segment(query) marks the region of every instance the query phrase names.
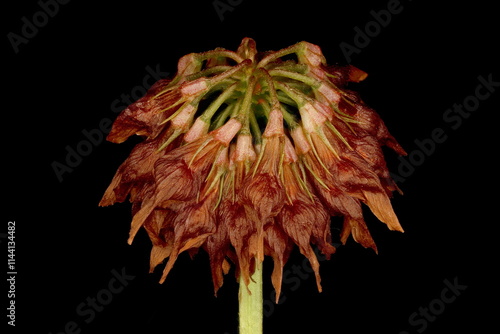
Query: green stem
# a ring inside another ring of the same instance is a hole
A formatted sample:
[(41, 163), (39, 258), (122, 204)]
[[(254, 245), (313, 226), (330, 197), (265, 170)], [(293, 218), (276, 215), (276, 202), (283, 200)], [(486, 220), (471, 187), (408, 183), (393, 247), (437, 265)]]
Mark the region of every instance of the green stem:
[(226, 120), (233, 112), (235, 108), (239, 103), (238, 102), (234, 102), (230, 104), (219, 113), (213, 121), (210, 130), (212, 130), (216, 129), (220, 127), (224, 124)]
[(251, 76), (248, 81), (245, 94), (243, 98), (241, 106), (239, 111), (236, 117), (241, 121), (242, 125), (242, 129), (248, 129), (249, 119), (249, 118), (251, 111), (251, 105), (253, 96), (253, 92), (255, 87), (256, 80), (254, 76)]
[(280, 90), (293, 100), (295, 101), (295, 102), (299, 108), (312, 99), (301, 91), (290, 86), (290, 85), (277, 81), (276, 84), (276, 88)]
[(262, 134), (258, 123), (256, 118), (255, 113), (250, 113), (250, 125), (251, 133), (253, 134), (253, 138), (255, 145), (260, 145), (262, 142)]
[(294, 129), (298, 126), (298, 124), (294, 115), (290, 112), (283, 106), (281, 106), (281, 109), (284, 121), (285, 121), (290, 128), (291, 129), (293, 130)]
[(190, 75), (186, 76), (186, 81), (190, 81), (195, 80), (201, 77), (208, 77), (212, 75), (213, 74), (226, 72), (232, 68), (231, 66), (224, 66), (220, 65), (222, 66), (217, 66), (211, 67), (201, 71), (194, 73)]
[(250, 64), (251, 64), (251, 60), (246, 60), (228, 70), (217, 75), (209, 78), (208, 81), (212, 86), (223, 81), (224, 80), (232, 76), (239, 71), (243, 69)]
[(317, 80), (306, 75), (286, 70), (280, 69), (274, 69), (268, 72), (271, 76), (275, 76), (284, 77), (296, 80), (304, 83), (314, 88), (318, 88), (321, 84), (322, 83)]
[(266, 56), (258, 63), (257, 67), (264, 67), (269, 63), (277, 59), (285, 56), (290, 54), (298, 52), (302, 48), (303, 44), (304, 43), (300, 42), (298, 43), (293, 45), (289, 47), (271, 53), (267, 56)]
[(239, 334), (263, 334), (263, 304), (262, 281), (262, 263), (256, 259), (256, 266), (255, 271), (251, 278), (250, 284), (246, 286), (242, 277), (240, 278), (239, 299)]
[(268, 89), (271, 101), (271, 105), (273, 109), (278, 107), (279, 109), (280, 105), (276, 89), (272, 78), (268, 71), (263, 68), (260, 68), (260, 70), (263, 74), (264, 79), (268, 87)]
[(238, 63), (240, 63), (245, 60), (235, 52), (223, 49), (218, 49), (209, 51), (199, 53), (195, 56), (201, 61), (211, 58), (228, 58), (232, 59)]
[(208, 123), (210, 123), (210, 121), (212, 117), (222, 104), (232, 95), (235, 90), (237, 86), (237, 83), (233, 83), (233, 84), (221, 93), (207, 108), (200, 117), (204, 121)]

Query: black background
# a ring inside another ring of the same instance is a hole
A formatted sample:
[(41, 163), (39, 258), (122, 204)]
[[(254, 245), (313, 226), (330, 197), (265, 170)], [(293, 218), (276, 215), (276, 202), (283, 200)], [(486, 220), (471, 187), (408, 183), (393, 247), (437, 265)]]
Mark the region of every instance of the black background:
[[(130, 247), (126, 242), (131, 215), (128, 203), (100, 209), (97, 205), (119, 164), (126, 158), (137, 139), (118, 145), (102, 141), (60, 182), (51, 166), (55, 160), (64, 164), (67, 146), (75, 148), (85, 137), (81, 131), (97, 129), (102, 119), (115, 119), (112, 102), (142, 85), (148, 66), (175, 75), (177, 59), (186, 54), (222, 47), (235, 50), (243, 37), (255, 38), (259, 51), (276, 50), (303, 40), (320, 45), (329, 63), (347, 63), (339, 45), (343, 42), (355, 46), (355, 27), (362, 29), (374, 19), (370, 12), (386, 9), (389, 1), (305, 2), (233, 0), (234, 7), (220, 19), (212, 1), (198, 2), (189, 1), (69, 2), (15, 53), (6, 35), (10, 32), (21, 34), (24, 16), (30, 20), (41, 7), (36, 1), (26, 1), (5, 11), (4, 44), (3, 128), (7, 133), (3, 139), (4, 194), (1, 232), (6, 233), (8, 220), (16, 220), (16, 329), (35, 328), (37, 333), (60, 333), (73, 320), (81, 333), (237, 333), (237, 285), (231, 271), (217, 297), (213, 293), (207, 255), (202, 251), (192, 260), (184, 253), (163, 285), (158, 284), (161, 270), (148, 274), (150, 242), (143, 230)], [(321, 262), (323, 293), (317, 293), (313, 275), (302, 277), (293, 273), (293, 264), (302, 267), (303, 257), (296, 251), (285, 268), (291, 279), (283, 284), (284, 302), (276, 306), (266, 302), (265, 333), (274, 333), (368, 333), (449, 333), (469, 326), (482, 333), (493, 324), (498, 285), (493, 267), (498, 266), (496, 242), (497, 154), (496, 127), (500, 87), (455, 129), (443, 120), (444, 111), (475, 93), (479, 75), (500, 82), (496, 7), (476, 1), (439, 4), (421, 1), (401, 1), (401, 11), (352, 56), (351, 63), (369, 73), (368, 80), (353, 87), (381, 115), (391, 132), (418, 163), (399, 185), (405, 193), (394, 197), (393, 205), (406, 233), (389, 232), (367, 209), (366, 219), (379, 248), (378, 256), (350, 240), (328, 261)], [(409, 323), (409, 316), (423, 307), (438, 305), (446, 280), (468, 287), (425, 327)], [(77, 311), (79, 305), (103, 292), (113, 277), (113, 270), (134, 277), (91, 319)], [(436, 127), (445, 131), (446, 141), (436, 144), (431, 154), (419, 155), (416, 140), (428, 140)], [(272, 263), (265, 262), (264, 298), (270, 300)], [(387, 151), (387, 162), (396, 174), (402, 163), (393, 152)]]

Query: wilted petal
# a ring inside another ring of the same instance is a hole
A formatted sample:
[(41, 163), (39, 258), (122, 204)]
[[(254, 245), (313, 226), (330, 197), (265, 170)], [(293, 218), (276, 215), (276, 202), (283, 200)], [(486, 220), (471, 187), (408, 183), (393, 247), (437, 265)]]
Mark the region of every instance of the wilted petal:
[(149, 217), (144, 224), (144, 227), (154, 246), (155, 245), (164, 246), (167, 244), (167, 240), (164, 235), (165, 230), (171, 228), (171, 221), (175, 214), (175, 213), (170, 210), (162, 209), (156, 209)]
[(156, 207), (164, 208), (168, 208), (170, 203), (175, 204), (179, 201), (185, 201), (196, 197), (197, 192), (199, 191), (201, 180), (194, 175), (183, 160), (173, 160), (166, 158), (158, 160), (155, 165), (155, 175), (156, 183), (154, 193), (151, 197), (144, 199), (142, 207), (134, 216), (131, 225), (130, 235), (128, 242), (131, 243), (138, 230)]
[(173, 247), (173, 221), (176, 213), (170, 210), (156, 209), (149, 217), (144, 224), (144, 226), (153, 245), (150, 256), (150, 272), (153, 272), (154, 268), (170, 255)]
[(280, 210), (283, 204), (284, 196), (283, 186), (277, 176), (264, 173), (259, 173), (251, 178), (243, 187), (241, 194), (242, 202), (250, 204), (252, 208), (256, 211), (258, 218), (261, 222), (265, 222), (269, 218), (275, 216)]
[(160, 132), (164, 128), (163, 121), (171, 115), (175, 109), (171, 109), (165, 112), (165, 110), (176, 104), (181, 97), (179, 90), (171, 90), (164, 94), (158, 97), (154, 97), (169, 84), (169, 80), (164, 79), (150, 88), (146, 95), (135, 102), (122, 111), (114, 122), (111, 130), (106, 139), (115, 143), (122, 143), (129, 137), (134, 134), (151, 138), (155, 138)]
[(283, 274), (283, 268), (289, 257), (294, 245), (280, 226), (274, 222), (273, 223), (267, 224), (264, 231), (265, 237), (264, 241), (265, 243), (265, 253), (273, 258), (274, 266), (271, 277), (272, 283), (276, 293), (276, 304), (278, 301), (280, 296)]
[(231, 216), (225, 212), (227, 205), (221, 204), (218, 209), (216, 215), (216, 232), (207, 237), (205, 247), (210, 258), (210, 264), (215, 295), (223, 283), (223, 276), (226, 272), (227, 261), (226, 258), (230, 249), (231, 243), (229, 237), (229, 223), (227, 220), (227, 215)]
[(285, 197), (283, 186), (279, 177), (280, 162), (284, 153), (284, 147), (285, 141), (283, 131), (283, 120), (280, 111), (274, 110), (271, 113), (269, 122), (264, 135), (263, 149), (262, 148), (252, 174), (247, 176), (241, 191), (241, 202), (247, 204), (256, 211), (259, 221), (263, 224), (270, 218), (276, 215), (279, 211), (283, 204)]
[(406, 152), (389, 132), (386, 126), (378, 114), (372, 109), (366, 106), (359, 98), (358, 94), (351, 93), (351, 98), (358, 102), (357, 104), (341, 103), (341, 109), (353, 115), (357, 122), (352, 125), (355, 130), (359, 128), (364, 132), (377, 139), (381, 145), (385, 145), (391, 148), (397, 153), (401, 155), (406, 155)]
[(378, 219), (383, 222), (386, 223), (390, 230), (395, 230), (400, 232), (404, 232), (394, 211), (391, 204), (390, 200), (385, 192), (373, 192), (368, 190), (363, 192), (365, 198), (365, 202)]
[(216, 229), (215, 218), (213, 208), (215, 201), (215, 194), (200, 202), (193, 203), (178, 213), (173, 222), (174, 230), (174, 240), (172, 250), (160, 281), (163, 282), (172, 268), (179, 254), (187, 250), (200, 247), (211, 234), (215, 233)]
[(291, 205), (285, 204), (276, 219), (278, 223), (284, 231), (294, 242), (299, 248), (301, 253), (308, 258), (311, 265), (315, 273), (318, 290), (321, 291), (321, 280), (319, 272), (319, 263), (315, 253), (311, 246), (313, 226), (317, 221), (329, 219), (325, 212), (317, 209), (316, 203), (311, 203), (308, 198), (299, 198)]
[(244, 206), (234, 204), (226, 203), (227, 207), (224, 207), (223, 220), (227, 222), (230, 240), (235, 250), (238, 263), (238, 271), (247, 286), (250, 282), (250, 277), (253, 273), (255, 266), (255, 259), (260, 251), (257, 232), (258, 234), (258, 229), (254, 221), (249, 218)]
[(353, 239), (364, 247), (367, 248), (372, 248), (377, 254), (378, 251), (375, 243), (369, 231), (363, 218), (354, 218), (349, 216), (345, 216), (343, 226), (340, 237), (342, 244), (345, 244), (349, 236), (352, 235)]
[(153, 167), (157, 160), (163, 156), (162, 152), (157, 152), (158, 144), (158, 140), (153, 140), (151, 141), (145, 141), (136, 145), (128, 157), (118, 169), (111, 183), (108, 187), (99, 205), (104, 206), (111, 205), (117, 202), (123, 202), (130, 193), (132, 188), (140, 188), (144, 183), (153, 182)]
[(155, 190), (154, 197), (148, 198), (145, 202), (141, 210), (136, 213), (132, 221), (129, 242), (130, 243), (139, 229), (154, 209), (158, 207), (165, 208), (178, 205), (178, 202), (187, 201), (194, 199), (200, 191), (202, 185), (214, 163), (222, 150), (226, 148), (229, 142), (239, 129), (238, 124), (228, 122), (226, 125), (195, 141), (178, 148), (170, 152), (156, 162), (154, 166)]

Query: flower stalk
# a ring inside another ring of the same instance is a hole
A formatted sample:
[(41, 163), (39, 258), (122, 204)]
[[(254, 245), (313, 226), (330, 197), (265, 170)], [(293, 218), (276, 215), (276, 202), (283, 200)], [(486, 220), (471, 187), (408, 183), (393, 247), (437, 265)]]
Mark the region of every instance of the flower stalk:
[(248, 286), (240, 283), (238, 299), (239, 297), (239, 334), (263, 334), (263, 286), (262, 263), (256, 260), (257, 264)]

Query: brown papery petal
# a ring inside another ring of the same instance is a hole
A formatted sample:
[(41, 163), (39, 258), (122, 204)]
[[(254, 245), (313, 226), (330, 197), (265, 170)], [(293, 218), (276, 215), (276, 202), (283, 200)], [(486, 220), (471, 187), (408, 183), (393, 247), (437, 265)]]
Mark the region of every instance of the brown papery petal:
[(227, 220), (226, 210), (229, 203), (225, 202), (218, 207), (216, 214), (216, 232), (207, 237), (205, 247), (210, 259), (210, 264), (215, 295), (223, 283), (223, 276), (226, 260), (231, 244), (229, 237), (229, 223)]
[(227, 207), (224, 207), (223, 217), (223, 221), (227, 223), (229, 232), (229, 236), (231, 243), (235, 249), (238, 263), (238, 268), (242, 278), (247, 286), (250, 282), (250, 277), (253, 273), (252, 269), (254, 265), (253, 261), (259, 252), (259, 246), (257, 238), (258, 229), (255, 221), (249, 218), (244, 207), (240, 205), (227, 203)]
[(114, 122), (111, 130), (107, 137), (107, 140), (116, 143), (122, 143), (129, 137), (134, 134), (154, 138), (158, 135), (164, 126), (162, 122), (174, 112), (176, 108), (172, 108), (167, 111), (164, 110), (177, 102), (181, 97), (179, 90), (172, 90), (157, 98), (153, 98), (163, 85), (158, 85), (148, 92), (146, 95), (135, 102), (122, 111)]
[(200, 202), (194, 202), (183, 210), (179, 212), (174, 221), (174, 239), (173, 248), (161, 279), (160, 282), (163, 282), (172, 268), (179, 254), (187, 250), (200, 247), (211, 234), (215, 233), (216, 229), (215, 219), (215, 215), (212, 209), (216, 199), (215, 193)]
[(144, 183), (153, 182), (153, 168), (157, 160), (163, 156), (162, 152), (157, 152), (158, 144), (157, 140), (143, 142), (136, 145), (126, 160), (121, 164), (106, 191), (99, 205), (101, 206), (105, 206), (113, 204), (117, 202), (123, 202), (129, 194), (132, 187), (140, 187)]
[(348, 237), (352, 234), (353, 238), (356, 242), (361, 244), (364, 248), (372, 248), (377, 254), (378, 251), (375, 243), (369, 231), (363, 218), (356, 219), (349, 216), (345, 216), (343, 227), (341, 233), (341, 241), (344, 245), (346, 242)]
[(293, 244), (289, 238), (280, 226), (274, 222), (266, 225), (264, 232), (265, 234), (265, 243), (266, 255), (272, 256), (274, 263), (274, 268), (271, 277), (272, 283), (276, 293), (276, 302), (277, 304), (280, 296), (283, 274), (283, 268), (288, 259), (293, 247)]
[(311, 246), (311, 241), (313, 226), (318, 220), (322, 220), (329, 219), (329, 217), (316, 210), (316, 206), (305, 197), (297, 199), (292, 205), (284, 205), (281, 211), (277, 217), (277, 221), (284, 231), (298, 246), (301, 253), (308, 258), (315, 273), (318, 290), (322, 292), (321, 283), (320, 285), (321, 280), (319, 272), (319, 263), (315, 253)]

